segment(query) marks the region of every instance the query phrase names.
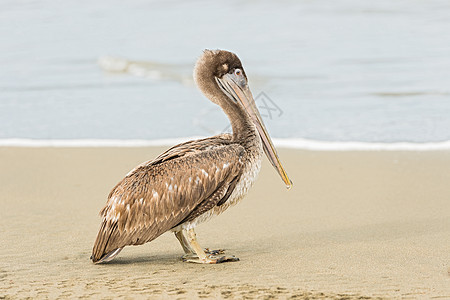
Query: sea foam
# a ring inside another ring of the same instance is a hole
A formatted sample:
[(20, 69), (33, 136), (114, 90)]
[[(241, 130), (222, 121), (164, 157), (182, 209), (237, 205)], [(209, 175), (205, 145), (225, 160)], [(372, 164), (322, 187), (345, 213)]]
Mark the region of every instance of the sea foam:
[[(285, 148), (306, 150), (319, 151), (433, 151), (450, 150), (450, 141), (427, 143), (411, 143), (407, 142), (385, 143), (351, 142), (329, 141), (320, 141), (296, 138), (288, 139), (280, 139), (273, 139), (275, 145), (280, 148)], [(199, 136), (194, 137), (174, 138), (167, 139), (147, 140), (108, 139), (13, 139), (0, 139), (0, 147), (33, 147), (37, 148), (48, 147), (68, 147), (72, 148), (77, 147), (141, 147), (164, 146), (170, 146), (191, 140), (204, 138)]]

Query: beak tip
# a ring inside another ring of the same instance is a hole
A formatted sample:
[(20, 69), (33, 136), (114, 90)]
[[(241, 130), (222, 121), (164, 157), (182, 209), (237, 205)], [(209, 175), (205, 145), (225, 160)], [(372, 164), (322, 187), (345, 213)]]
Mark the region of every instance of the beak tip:
[(286, 185), (287, 190), (289, 190), (293, 187), (293, 183), (289, 178), (289, 184)]

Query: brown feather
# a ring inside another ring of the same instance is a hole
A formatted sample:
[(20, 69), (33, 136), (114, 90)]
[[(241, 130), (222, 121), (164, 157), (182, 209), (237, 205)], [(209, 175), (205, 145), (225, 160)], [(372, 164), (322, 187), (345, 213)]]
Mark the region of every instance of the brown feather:
[(109, 195), (106, 206), (100, 211), (103, 218), (101, 227), (94, 245), (92, 258), (94, 262), (101, 260), (104, 256), (119, 248), (129, 245), (138, 245), (150, 241), (186, 220), (190, 220), (214, 207), (225, 195), (230, 185), (241, 172), (242, 166), (240, 159), (245, 153), (244, 147), (231, 143), (228, 134), (215, 137), (181, 144), (170, 149), (153, 160), (141, 165), (128, 174), (124, 179), (115, 186)]
[(240, 178), (240, 176), (236, 176), (229, 185), (228, 189), (227, 189), (226, 193), (220, 200), (217, 204), (217, 206), (220, 206), (226, 202), (231, 195), (235, 188)]

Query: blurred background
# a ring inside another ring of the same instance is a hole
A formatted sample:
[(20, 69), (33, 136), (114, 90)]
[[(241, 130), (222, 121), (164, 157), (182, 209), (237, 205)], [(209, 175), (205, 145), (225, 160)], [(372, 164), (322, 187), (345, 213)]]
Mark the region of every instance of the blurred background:
[(208, 101), (196, 88), (192, 79), (192, 68), (204, 49), (224, 49), (236, 52), (243, 62), (252, 90), (270, 133), (277, 138), (328, 141), (354, 141), (383, 143), (402, 142), (430, 143), (450, 140), (450, 2), (446, 0), (316, 1), (309, 0), (295, 1), (145, 1), (141, 0), (119, 1), (31, 1), (1, 0), (0, 5), (0, 139), (22, 138), (29, 139), (155, 139), (210, 135), (228, 130), (228, 122), (221, 109)]

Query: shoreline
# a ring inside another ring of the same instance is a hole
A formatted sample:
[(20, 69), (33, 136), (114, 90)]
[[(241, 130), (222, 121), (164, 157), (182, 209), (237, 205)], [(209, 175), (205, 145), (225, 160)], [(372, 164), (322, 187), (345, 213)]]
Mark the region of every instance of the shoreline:
[(98, 212), (105, 203), (109, 190), (135, 166), (158, 155), (167, 147), (106, 148), (57, 148), (0, 147), (0, 178), (2, 191), (0, 217), (2, 250), (0, 254), (0, 297), (12, 298), (75, 297), (169, 297), (185, 299), (206, 297), (233, 298), (296, 297), (300, 299), (390, 298), (450, 297), (450, 188), (450, 151), (444, 151), (315, 151), (280, 149), (279, 154), (294, 184), (293, 190), (287, 191), (275, 171), (265, 159), (257, 182), (243, 201), (223, 214), (199, 226), (196, 231), (202, 247), (227, 249), (227, 253), (236, 255), (242, 261), (215, 265), (195, 265), (181, 262), (182, 249), (172, 234), (166, 234), (145, 245), (125, 248), (118, 257), (108, 264), (94, 265), (88, 260), (100, 222)]
[[(432, 142), (371, 142), (349, 141), (324, 141), (299, 138), (274, 138), (273, 141), (276, 147), (288, 149), (318, 151), (446, 151), (450, 150), (450, 140), (446, 141)], [(0, 139), (0, 147), (49, 148), (47, 147), (64, 148), (116, 148), (167, 147), (184, 142), (192, 140), (206, 138), (203, 136), (186, 137), (148, 140), (142, 139), (26, 139), (20, 138)]]

